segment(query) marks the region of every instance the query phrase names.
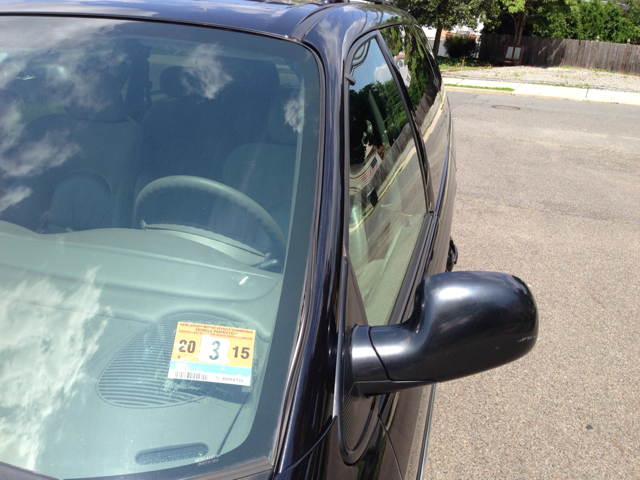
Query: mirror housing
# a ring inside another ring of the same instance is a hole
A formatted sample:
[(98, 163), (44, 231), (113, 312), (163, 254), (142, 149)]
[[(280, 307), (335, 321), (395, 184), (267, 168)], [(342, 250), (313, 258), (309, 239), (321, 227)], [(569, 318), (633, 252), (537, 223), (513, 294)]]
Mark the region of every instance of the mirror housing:
[(516, 277), (504, 273), (459, 271), (434, 275), (426, 278), (417, 289), (416, 300), (413, 313), (409, 319), (401, 324), (384, 326), (356, 326), (346, 337), (345, 393), (367, 396), (393, 392), (409, 388), (457, 379), (503, 365), (516, 360), (527, 354), (534, 347), (538, 332), (538, 315), (534, 297), (525, 283)]

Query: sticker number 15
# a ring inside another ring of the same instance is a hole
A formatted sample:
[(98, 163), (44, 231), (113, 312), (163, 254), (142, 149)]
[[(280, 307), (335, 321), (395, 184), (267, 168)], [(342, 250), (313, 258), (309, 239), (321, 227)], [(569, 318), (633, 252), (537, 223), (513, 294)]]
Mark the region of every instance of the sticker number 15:
[[(243, 359), (249, 359), (250, 349), (249, 347), (242, 347), (242, 349), (240, 353), (240, 357)], [(236, 346), (231, 349), (234, 350), (234, 357), (238, 359), (239, 347)]]

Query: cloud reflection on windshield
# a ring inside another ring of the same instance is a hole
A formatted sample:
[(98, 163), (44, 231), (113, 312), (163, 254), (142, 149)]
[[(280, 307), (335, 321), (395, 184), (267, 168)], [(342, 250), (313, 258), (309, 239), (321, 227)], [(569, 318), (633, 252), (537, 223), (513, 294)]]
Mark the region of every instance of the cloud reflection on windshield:
[(294, 131), (298, 133), (302, 132), (303, 125), (304, 121), (304, 107), (303, 102), (301, 98), (290, 99), (285, 105), (284, 108), (284, 114), (285, 122), (292, 127)]
[(33, 193), (32, 189), (24, 186), (19, 186), (9, 190), (0, 197), (0, 213), (13, 205), (17, 204), (23, 200), (28, 197)]
[(197, 47), (194, 52), (194, 56), (196, 60), (195, 66), (188, 67), (184, 70), (200, 81), (198, 86), (192, 85), (185, 79), (183, 79), (183, 85), (189, 94), (194, 93), (202, 96), (208, 99), (213, 99), (217, 96), (218, 92), (230, 82), (232, 78), (224, 69), (223, 65), (219, 58), (219, 48), (214, 45), (208, 45), (202, 44)]
[(73, 291), (65, 292), (48, 279), (32, 282), (24, 281), (10, 290), (0, 291), (0, 322), (4, 333), (0, 340), (0, 413), (0, 460), (19, 465), (25, 468), (34, 469), (39, 454), (43, 448), (43, 427), (71, 397), (78, 394), (82, 382), (86, 380), (85, 365), (98, 348), (98, 343), (107, 321), (97, 316), (100, 306), (101, 288), (94, 284), (97, 269), (92, 269), (87, 274), (82, 284)]
[[(0, 98), (0, 175), (5, 179), (34, 176), (48, 169), (59, 166), (81, 151), (80, 146), (70, 138), (71, 134), (69, 129), (62, 128), (52, 120), (29, 124), (22, 112), (40, 106), (62, 113), (64, 108), (74, 108), (70, 113), (90, 115), (110, 106), (122, 103), (120, 77), (126, 68), (124, 55), (115, 55), (108, 58), (97, 58), (82, 50), (62, 51), (48, 62), (33, 59), (28, 56), (10, 60), (0, 74), (0, 91), (4, 90), (8, 93)], [(0, 193), (0, 206), (3, 210), (27, 197), (25, 188), (17, 190), (15, 187)]]
[(36, 176), (48, 169), (61, 165), (80, 151), (80, 145), (69, 140), (70, 131), (60, 128), (22, 130), (34, 119), (23, 113), (36, 108), (43, 108), (43, 113), (62, 113), (64, 108), (75, 107), (94, 113), (107, 106), (120, 91), (118, 76), (122, 77), (123, 55), (102, 54), (99, 58), (92, 49), (97, 38), (106, 38), (108, 33), (126, 21), (122, 20), (74, 18), (71, 22), (57, 18), (38, 18), (40, 31), (46, 31), (47, 35), (33, 35), (33, 17), (16, 17), (2, 23), (2, 38), (0, 49), (6, 58), (0, 64), (0, 93), (7, 93), (0, 97), (0, 176), (6, 183), (0, 194), (0, 212), (32, 195), (31, 188), (15, 184), (15, 178)]
[[(37, 175), (50, 168), (60, 165), (79, 152), (80, 148), (77, 144), (68, 140), (69, 130), (56, 130), (46, 133), (42, 138), (26, 140), (22, 135), (24, 124), (21, 113), (15, 104), (0, 113), (0, 176), (4, 181)], [(32, 192), (31, 188), (23, 185), (17, 185), (0, 192), (0, 212), (30, 196)]]

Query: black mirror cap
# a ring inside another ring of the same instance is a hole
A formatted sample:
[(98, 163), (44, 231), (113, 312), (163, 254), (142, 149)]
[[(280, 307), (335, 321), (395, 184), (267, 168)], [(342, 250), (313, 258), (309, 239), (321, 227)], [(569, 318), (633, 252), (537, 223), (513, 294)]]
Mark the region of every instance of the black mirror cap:
[[(419, 288), (413, 315), (406, 322), (397, 325), (373, 327), (358, 327), (357, 330), (369, 329), (366, 336), (363, 331), (352, 331), (349, 365), (354, 390), (365, 395), (391, 392), (426, 384), (453, 380), (507, 364), (524, 356), (534, 348), (538, 332), (538, 315), (534, 298), (528, 286), (520, 279), (511, 275), (492, 272), (476, 272), (461, 271), (439, 274), (426, 278)], [(375, 358), (365, 353), (370, 347), (375, 353)]]

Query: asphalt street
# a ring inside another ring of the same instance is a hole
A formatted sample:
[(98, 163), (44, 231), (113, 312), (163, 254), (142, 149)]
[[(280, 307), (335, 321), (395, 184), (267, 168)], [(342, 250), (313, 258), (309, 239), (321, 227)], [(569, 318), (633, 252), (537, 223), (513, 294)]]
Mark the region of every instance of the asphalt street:
[(458, 186), (452, 234), (460, 250), (457, 270), (484, 270), (508, 272), (528, 282), (536, 297), (540, 318), (540, 333), (536, 347), (528, 356), (508, 366), (438, 386), (425, 479), (549, 479), (553, 478), (640, 479), (640, 107), (483, 93), (449, 92), (455, 126)]

